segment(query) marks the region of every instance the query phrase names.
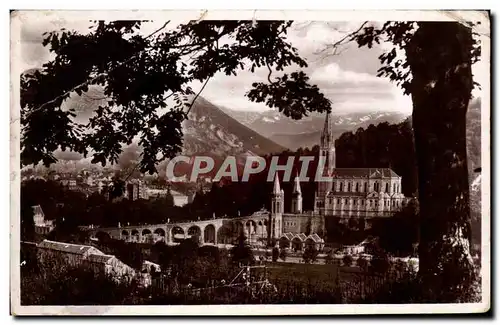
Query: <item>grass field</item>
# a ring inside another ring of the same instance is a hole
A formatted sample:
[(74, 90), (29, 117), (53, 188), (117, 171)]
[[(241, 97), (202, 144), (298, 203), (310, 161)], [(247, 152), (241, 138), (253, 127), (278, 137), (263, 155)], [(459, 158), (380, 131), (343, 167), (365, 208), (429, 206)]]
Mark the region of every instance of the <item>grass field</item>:
[(355, 272), (359, 269), (352, 267), (344, 267), (336, 265), (316, 264), (292, 263), (276, 263), (271, 262), (266, 263), (269, 280), (274, 283), (281, 283), (285, 282), (294, 283), (299, 282), (314, 285), (335, 285), (338, 272), (343, 271), (339, 274), (343, 281), (348, 274), (347, 271), (351, 271)]

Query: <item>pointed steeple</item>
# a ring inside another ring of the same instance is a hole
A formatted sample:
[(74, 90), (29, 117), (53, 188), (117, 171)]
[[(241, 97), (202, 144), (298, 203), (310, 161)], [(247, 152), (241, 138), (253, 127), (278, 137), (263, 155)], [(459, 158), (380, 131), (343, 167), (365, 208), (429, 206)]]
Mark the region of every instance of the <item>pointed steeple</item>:
[(279, 180), (277, 173), (275, 175), (273, 190), (273, 194), (281, 194), (281, 192)]
[(327, 112), (325, 119), (324, 127), (321, 136), (321, 146), (322, 148), (329, 147), (334, 144), (333, 131), (333, 121), (331, 117), (330, 116), (330, 112)]
[(297, 174), (294, 180), (294, 188), (293, 193), (296, 194), (301, 194), (300, 179), (298, 174)]

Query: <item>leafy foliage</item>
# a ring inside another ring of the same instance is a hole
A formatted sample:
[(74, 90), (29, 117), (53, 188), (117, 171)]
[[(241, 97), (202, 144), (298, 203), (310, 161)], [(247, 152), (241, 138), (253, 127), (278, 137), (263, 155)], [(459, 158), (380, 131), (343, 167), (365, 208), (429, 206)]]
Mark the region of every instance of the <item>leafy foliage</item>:
[(366, 271), (368, 267), (368, 263), (367, 259), (361, 256), (357, 259), (356, 263), (359, 268), (364, 271)]
[(314, 263), (317, 259), (319, 253), (317, 249), (313, 246), (307, 245), (303, 253), (303, 259), (305, 263)]
[(237, 243), (231, 250), (232, 259), (233, 263), (238, 264), (244, 264), (242, 265), (252, 264), (255, 262), (255, 258), (246, 238), (242, 233), (238, 238), (238, 242)]
[[(275, 82), (268, 78), (269, 84), (254, 84), (248, 96), (251, 100), (267, 104), (296, 119), (314, 111), (322, 112), (330, 109), (330, 102), (323, 96), (315, 85), (310, 85), (308, 78), (301, 70), (288, 75), (281, 72), (287, 67), (296, 66), (303, 69), (307, 64), (287, 40), (286, 33), (292, 22), (276, 21), (193, 21), (168, 31), (162, 28), (147, 36), (139, 34), (143, 21), (95, 21), (87, 34), (64, 30), (46, 34), (43, 43), (56, 56), (53, 60), (45, 64), (41, 70), (21, 77), (21, 122), (22, 126), (21, 161), (23, 166), (43, 162), (46, 166), (55, 162), (54, 151), (60, 148), (92, 156), (92, 163), (116, 163), (124, 145), (131, 144), (134, 138), (138, 138), (143, 151), (140, 163), (141, 171), (155, 172), (155, 166), (160, 162), (176, 155), (182, 148), (182, 133), (181, 124), (187, 117), (186, 105), (190, 108), (197, 96), (189, 103), (187, 97), (195, 94), (189, 85), (196, 80), (205, 83), (219, 71), (232, 76), (245, 69), (253, 72), (258, 67), (268, 67), (270, 75), (273, 70), (281, 73)], [(105, 103), (99, 106), (87, 124), (80, 123), (74, 120), (75, 112), (64, 110), (63, 105), (73, 92), (80, 95), (85, 93), (92, 84), (104, 87)], [(172, 96), (173, 104), (168, 101)]]
[(345, 254), (342, 260), (343, 262), (344, 267), (345, 266), (351, 266), (353, 261), (353, 257), (350, 255), (346, 254), (346, 256)]
[[(411, 84), (412, 86), (412, 75), (409, 62), (397, 55), (397, 51), (406, 51), (406, 50), (416, 31), (423, 22), (402, 22), (388, 21), (379, 27), (373, 26), (367, 26), (362, 28), (359, 32), (352, 35), (347, 39), (356, 41), (359, 47), (365, 47), (372, 48), (375, 43), (388, 42), (393, 44), (393, 47), (379, 56), (379, 59), (382, 65), (379, 69), (377, 75), (380, 77), (386, 77), (397, 84), (403, 90), (404, 94), (409, 95), (412, 93)], [(481, 52), (481, 48), (478, 40), (474, 40), (474, 43), (471, 49), (470, 55), (473, 63), (480, 59)], [(471, 28), (477, 24), (471, 22), (468, 27)], [(472, 34), (478, 35), (476, 32)]]
[(280, 249), (279, 254), (279, 258), (283, 261), (285, 262), (287, 257), (287, 253), (286, 249)]
[(278, 247), (273, 247), (272, 252), (272, 261), (275, 262), (277, 261), (280, 255), (280, 251)]

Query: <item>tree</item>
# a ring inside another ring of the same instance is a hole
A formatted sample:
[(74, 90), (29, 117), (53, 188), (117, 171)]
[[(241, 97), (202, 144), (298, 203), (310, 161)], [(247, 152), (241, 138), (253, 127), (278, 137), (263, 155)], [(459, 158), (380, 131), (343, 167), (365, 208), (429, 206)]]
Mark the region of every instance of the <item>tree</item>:
[(109, 198), (110, 201), (113, 201), (113, 199), (121, 197), (125, 192), (126, 188), (126, 183), (122, 180), (118, 177), (120, 176), (115, 175), (112, 180), (110, 187), (108, 188)]
[[(330, 110), (330, 103), (302, 70), (281, 74), (273, 78), (271, 73), (292, 66), (306, 68), (307, 64), (284, 36), (293, 22), (287, 21), (215, 21), (197, 20), (167, 31), (168, 22), (150, 35), (142, 35), (140, 31), (144, 21), (94, 21), (87, 34), (65, 30), (44, 34), (43, 45), (48, 47), (55, 57), (40, 70), (21, 76), (21, 123), (23, 127), (21, 139), (21, 162), (23, 166), (42, 162), (47, 166), (55, 162), (54, 151), (59, 148), (92, 156), (92, 163), (117, 163), (123, 145), (131, 144), (134, 137), (138, 137), (142, 152), (140, 160), (140, 171), (154, 173), (156, 164), (181, 152), (183, 135), (181, 126), (198, 96), (190, 87), (190, 82), (199, 81), (205, 85), (218, 71), (232, 76), (243, 70), (254, 72), (256, 68), (267, 68), (269, 72), (267, 82), (254, 83), (247, 96), (250, 100), (263, 103), (294, 119), (299, 119), (311, 111), (324, 112)], [(72, 120), (75, 115), (74, 110), (61, 110), (61, 106), (72, 93), (85, 94), (90, 87), (101, 89), (102, 97), (93, 99), (101, 101), (87, 125)], [(219, 43), (222, 38), (232, 41), (228, 44)], [(171, 97), (174, 103), (167, 101)]]
[(366, 271), (368, 267), (368, 263), (367, 259), (361, 256), (357, 259), (357, 264), (360, 269), (364, 271)]
[(313, 246), (307, 246), (304, 251), (303, 255), (303, 259), (305, 263), (313, 263), (316, 261), (318, 254), (318, 250)]
[(389, 256), (384, 252), (379, 251), (381, 252), (379, 252), (375, 254), (370, 262), (370, 267), (373, 272), (378, 273), (384, 274), (385, 273), (389, 270), (390, 266), (390, 263)]
[(286, 261), (287, 255), (286, 249), (280, 249), (279, 254), (279, 258), (284, 262)]
[(350, 255), (346, 254), (346, 256), (345, 254), (342, 260), (343, 260), (343, 265), (346, 266), (351, 266), (353, 261), (353, 257)]
[(272, 252), (272, 260), (273, 262), (277, 262), (278, 259), (280, 255), (280, 251), (278, 247), (273, 247)]
[(328, 265), (335, 263), (334, 262), (333, 250), (329, 251), (326, 255), (324, 259), (325, 259), (325, 264), (329, 264)]
[(252, 251), (246, 240), (246, 238), (242, 233), (238, 238), (238, 243), (231, 250), (232, 259), (234, 263), (240, 264), (253, 264), (255, 261), (255, 259)]
[[(412, 120), (418, 169), (418, 195), (420, 207), (420, 217), (419, 274), (423, 284), (423, 289), (445, 301), (461, 301), (474, 284), (473, 263), (470, 252), (470, 210), (466, 142), (466, 113), (474, 83), (472, 78), (471, 65), (478, 60), (480, 53), (480, 46), (473, 36), (474, 23), (450, 22), (387, 22), (380, 27), (367, 25), (367, 21), (357, 30), (329, 47), (335, 49), (343, 43), (354, 40), (360, 46), (372, 47), (376, 43), (387, 41), (394, 43), (394, 48), (380, 55), (379, 59), (383, 65), (379, 70), (379, 76), (385, 76), (399, 85), (405, 93), (411, 95), (413, 104)], [(398, 58), (397, 50), (404, 51), (406, 60)]]
[(33, 207), (28, 204), (29, 205), (23, 204), (21, 204), (21, 223), (20, 227), (21, 233), (21, 239), (24, 240), (30, 241), (34, 239), (35, 237), (35, 229), (34, 216)]
[(173, 207), (174, 205), (174, 199), (170, 189), (170, 187), (169, 186), (165, 199), (165, 205), (168, 207)]

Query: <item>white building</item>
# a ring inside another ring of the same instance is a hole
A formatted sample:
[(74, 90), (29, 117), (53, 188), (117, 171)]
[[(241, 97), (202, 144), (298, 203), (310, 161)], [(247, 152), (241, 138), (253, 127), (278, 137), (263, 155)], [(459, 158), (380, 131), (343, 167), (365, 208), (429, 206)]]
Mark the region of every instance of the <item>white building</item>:
[(112, 277), (115, 281), (129, 281), (136, 276), (136, 271), (131, 267), (122, 262), (113, 255), (109, 255), (105, 254), (93, 246), (83, 245), (45, 240), (37, 245), (38, 251), (38, 259), (40, 263), (48, 263), (55, 266), (58, 263), (74, 267), (81, 265), (85, 265), (90, 267), (96, 272), (101, 272)]
[[(272, 237), (279, 238), (286, 233), (293, 234), (297, 244), (300, 237), (294, 236), (300, 234), (325, 234), (325, 218), (338, 218), (343, 224), (355, 220), (357, 225), (370, 225), (370, 219), (392, 216), (406, 205), (411, 198), (405, 197), (401, 190), (401, 177), (389, 168), (335, 168), (335, 146), (332, 121), (327, 113), (320, 143), (320, 161), (324, 161), (324, 176), (328, 181), (318, 182), (315, 194), (314, 211), (303, 211), (301, 186), (299, 176), (295, 178), (292, 196), (291, 211), (286, 214), (284, 210), (284, 192), (280, 186), (279, 179), (275, 176), (271, 207)], [(290, 236), (285, 235), (284, 240)]]
[(43, 211), (40, 205), (38, 205), (31, 207), (33, 208), (34, 216), (33, 216), (35, 228), (35, 232), (38, 234), (44, 235), (49, 233), (55, 228), (53, 222), (53, 220), (45, 220), (45, 216)]

